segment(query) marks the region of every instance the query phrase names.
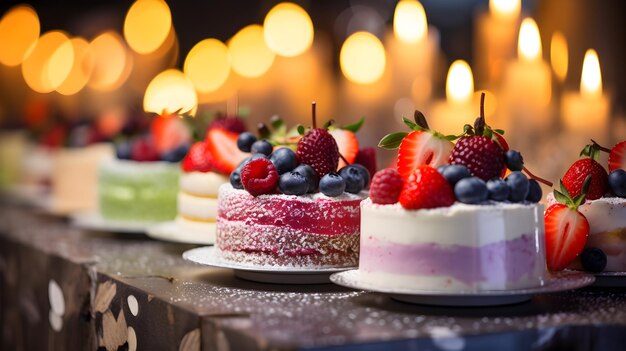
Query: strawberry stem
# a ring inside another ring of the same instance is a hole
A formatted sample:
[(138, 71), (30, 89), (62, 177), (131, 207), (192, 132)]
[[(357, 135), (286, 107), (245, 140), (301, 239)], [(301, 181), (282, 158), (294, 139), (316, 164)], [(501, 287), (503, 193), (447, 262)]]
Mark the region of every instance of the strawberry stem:
[(611, 152), (611, 150), (598, 144), (595, 140), (591, 139), (591, 141), (595, 147), (596, 147), (600, 150), (609, 153)]
[(484, 107), (485, 93), (483, 92), (481, 93), (480, 110), (480, 115), (475, 121), (474, 125), (475, 135), (479, 136), (483, 135), (484, 130), (486, 122), (485, 121)]
[(313, 128), (316, 128), (316, 103), (314, 100), (312, 103), (312, 124)]
[(347, 164), (345, 165), (350, 165), (350, 161), (349, 163), (346, 158), (340, 153), (339, 154), (340, 158)]
[(527, 174), (529, 177), (550, 187), (554, 186), (553, 185), (553, 183), (549, 181), (535, 175), (529, 171), (527, 167), (524, 166), (523, 169)]
[(414, 119), (416, 124), (425, 129), (428, 130), (430, 129), (424, 114), (421, 111), (415, 110), (414, 115)]

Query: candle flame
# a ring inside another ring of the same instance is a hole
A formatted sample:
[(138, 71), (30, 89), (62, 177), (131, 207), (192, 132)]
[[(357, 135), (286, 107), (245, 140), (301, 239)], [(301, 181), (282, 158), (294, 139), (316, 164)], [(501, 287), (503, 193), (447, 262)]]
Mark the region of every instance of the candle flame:
[(427, 34), (427, 20), (424, 8), (419, 1), (411, 0), (400, 0), (395, 8), (393, 25), (395, 36), (404, 41), (413, 43), (423, 40)]
[(160, 73), (151, 81), (146, 89), (143, 103), (145, 111), (160, 114), (166, 114), (178, 111), (182, 114), (187, 113), (194, 115), (197, 108), (197, 97), (193, 83), (184, 73), (176, 69), (169, 69)]
[(568, 45), (566, 40), (564, 36), (559, 32), (555, 32), (552, 37), (551, 42), (551, 59), (552, 67), (556, 77), (562, 82), (565, 80), (567, 74), (568, 68)]
[(472, 95), (474, 92), (474, 85), (472, 72), (468, 63), (462, 60), (456, 60), (450, 67), (447, 77), (446, 84), (446, 95), (448, 102), (455, 103), (466, 103), (472, 99)]
[(602, 95), (602, 82), (601, 71), (598, 56), (595, 50), (589, 48), (586, 52), (583, 63), (580, 88), (581, 90), (581, 95), (588, 97), (597, 97)]
[(531, 18), (525, 18), (521, 24), (518, 42), (518, 54), (520, 59), (526, 61), (536, 61), (541, 60), (542, 52), (540, 34), (536, 22)]
[(506, 19), (510, 19), (517, 18), (521, 12), (521, 0), (490, 0), (489, 5), (490, 13), (499, 18)]

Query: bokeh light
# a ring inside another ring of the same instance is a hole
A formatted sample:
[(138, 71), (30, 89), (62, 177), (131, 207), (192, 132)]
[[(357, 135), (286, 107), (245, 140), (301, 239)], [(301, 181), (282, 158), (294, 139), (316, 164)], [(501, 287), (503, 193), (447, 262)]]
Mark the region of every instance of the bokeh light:
[(489, 6), (490, 12), (496, 16), (496, 17), (506, 19), (517, 18), (521, 11), (521, 0), (489, 0)]
[(531, 18), (527, 18), (523, 20), (520, 29), (518, 43), (518, 54), (520, 58), (525, 61), (534, 61), (541, 60), (542, 54), (541, 40), (539, 30), (535, 21)]
[(52, 89), (57, 89), (67, 78), (75, 63), (74, 60), (75, 59), (74, 48), (70, 39), (62, 44), (54, 51), (45, 65), (43, 74), (47, 76), (48, 81)]
[(566, 40), (564, 36), (560, 32), (556, 32), (552, 34), (551, 46), (551, 50), (550, 52), (552, 67), (554, 71), (555, 75), (561, 82), (565, 80), (568, 70), (568, 45)]
[(259, 25), (249, 25), (242, 29), (229, 40), (228, 46), (231, 57), (232, 70), (244, 77), (251, 78), (259, 77), (268, 71), (274, 61), (275, 55), (266, 44), (264, 39), (263, 28)]
[(50, 83), (48, 72), (48, 64), (51, 57), (60, 46), (69, 41), (68, 37), (64, 32), (58, 31), (50, 31), (45, 33), (40, 37), (32, 51), (22, 64), (22, 74), (28, 86), (35, 91), (41, 93), (48, 93), (54, 90), (55, 87)]
[(415, 0), (400, 0), (396, 6), (394, 14), (393, 26), (395, 35), (404, 41), (413, 43), (425, 39), (427, 32), (427, 20), (424, 8), (421, 3)]
[(124, 22), (124, 36), (131, 49), (141, 54), (148, 54), (153, 52), (159, 48), (164, 42), (168, 36), (171, 30), (172, 24), (171, 12), (167, 4), (161, 0), (137, 0), (129, 9)]
[(34, 46), (40, 34), (40, 23), (37, 14), (34, 9), (26, 5), (19, 5), (10, 9), (0, 20), (0, 63), (9, 66), (16, 66), (23, 62), (26, 57)]
[(468, 62), (461, 60), (457, 60), (452, 63), (449, 69), (446, 82), (446, 96), (449, 102), (456, 102), (460, 103), (470, 101), (474, 92), (474, 85), (472, 72)]
[(353, 82), (363, 84), (370, 84), (375, 82), (381, 78), (385, 70), (386, 60), (385, 50), (380, 40), (372, 34), (367, 32), (357, 32), (348, 37), (342, 46), (340, 53), (340, 63), (341, 69), (346, 78)]
[(130, 72), (132, 65), (131, 57), (128, 52), (120, 36), (114, 32), (110, 31), (102, 34), (97, 37), (90, 43), (89, 50), (94, 59), (92, 74), (88, 83), (91, 88), (102, 91), (110, 91), (118, 88), (124, 83)]
[(269, 48), (278, 55), (289, 57), (300, 55), (311, 47), (314, 35), (314, 30), (311, 18), (303, 8), (293, 3), (285, 2), (277, 5), (269, 11), (265, 18), (263, 27), (265, 40)]
[(143, 104), (145, 111), (160, 114), (164, 114), (178, 112), (182, 114), (187, 113), (194, 115), (197, 108), (198, 99), (192, 81), (182, 72), (176, 69), (169, 69), (158, 74), (149, 84), (145, 92)]
[[(62, 45), (57, 51), (61, 50), (64, 46), (71, 45), (73, 49), (73, 64), (67, 77), (60, 85), (56, 87), (56, 91), (63, 95), (72, 95), (78, 93), (88, 82), (94, 64), (92, 55), (90, 55), (89, 44), (85, 39), (77, 37)], [(53, 57), (57, 56), (56, 51)]]
[(596, 51), (592, 49), (588, 49), (585, 54), (583, 63), (580, 88), (581, 90), (581, 94), (586, 97), (598, 97), (602, 96), (602, 80), (599, 59)]
[(187, 56), (184, 63), (184, 72), (190, 78), (199, 93), (208, 93), (216, 90), (224, 84), (230, 73), (230, 59), (228, 49), (225, 44), (216, 39), (205, 39), (196, 44), (190, 51)]

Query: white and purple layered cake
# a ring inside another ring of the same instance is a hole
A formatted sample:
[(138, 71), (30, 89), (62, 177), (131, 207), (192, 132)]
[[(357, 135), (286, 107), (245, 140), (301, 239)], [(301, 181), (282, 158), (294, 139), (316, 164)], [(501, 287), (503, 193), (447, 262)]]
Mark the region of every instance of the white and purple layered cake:
[(547, 277), (544, 242), (543, 205), (533, 203), (500, 203), (475, 205), (463, 204), (458, 202), (451, 206), (431, 209), (405, 210), (400, 204), (378, 205), (367, 199), (361, 203), (361, 230), (359, 267), (364, 281), (395, 288), (453, 291), (469, 291), (517, 289), (542, 286)]

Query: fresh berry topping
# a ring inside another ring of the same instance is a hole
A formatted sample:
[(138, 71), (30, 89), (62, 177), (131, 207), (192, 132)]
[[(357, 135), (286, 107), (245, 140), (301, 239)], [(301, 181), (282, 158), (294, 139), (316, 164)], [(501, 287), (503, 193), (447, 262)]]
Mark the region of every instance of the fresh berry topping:
[(584, 181), (587, 176), (591, 175), (592, 178), (590, 187), (588, 192), (586, 198), (590, 200), (594, 200), (603, 196), (606, 192), (608, 188), (608, 175), (606, 171), (598, 162), (591, 158), (584, 158), (577, 161), (568, 169), (563, 177), (563, 183), (572, 197), (574, 197), (581, 193), (582, 186)]
[(538, 182), (534, 179), (529, 179), (529, 190), (527, 195), (526, 200), (532, 203), (538, 203), (542, 198), (542, 191), (541, 187)]
[(506, 165), (509, 170), (514, 171), (522, 171), (522, 170), (524, 166), (523, 158), (520, 152), (515, 150), (508, 150), (505, 154)]
[(455, 200), (452, 188), (442, 175), (433, 167), (426, 165), (420, 165), (409, 176), (405, 182), (399, 200), (400, 204), (406, 209), (425, 209), (450, 206), (455, 202)]
[(173, 150), (182, 145), (189, 144), (192, 140), (191, 132), (183, 120), (179, 117), (175, 115), (170, 115), (166, 116), (160, 116), (153, 119), (150, 126), (150, 131), (154, 141), (154, 144), (158, 153), (163, 154), (168, 151)]
[(485, 181), (500, 176), (504, 167), (504, 153), (501, 147), (492, 139), (485, 136), (464, 136), (457, 141), (450, 155), (449, 162), (455, 164), (465, 165), (473, 175), (479, 177)]
[(141, 162), (156, 161), (160, 160), (159, 154), (150, 139), (146, 138), (136, 140), (133, 144), (131, 154), (132, 160)]
[(372, 179), (370, 187), (369, 195), (373, 203), (380, 204), (395, 204), (399, 199), (404, 183), (402, 178), (395, 168), (387, 168), (376, 173)]
[(280, 147), (275, 151), (271, 154), (270, 159), (274, 164), (279, 174), (283, 174), (287, 172), (292, 171), (298, 164), (297, 157), (294, 151), (289, 148), (285, 147)]
[(297, 172), (292, 171), (283, 174), (280, 176), (278, 184), (279, 190), (283, 193), (287, 195), (303, 195), (307, 193), (308, 187), (308, 181), (304, 175)]
[(359, 164), (365, 167), (368, 171), (370, 175), (376, 174), (377, 166), (376, 149), (373, 147), (366, 147), (359, 150), (359, 151), (353, 164)]
[(553, 271), (561, 270), (567, 267), (582, 251), (585, 245), (589, 231), (589, 224), (585, 216), (575, 209), (571, 208), (564, 204), (557, 203), (550, 206), (544, 213), (547, 264), (549, 269)]
[(235, 169), (230, 175), (229, 180), (231, 185), (236, 189), (244, 189), (244, 188), (241, 181), (241, 174), (239, 169)]
[(241, 181), (245, 190), (247, 190), (251, 195), (256, 196), (264, 194), (268, 194), (274, 192), (278, 183), (279, 176), (272, 162), (264, 158), (255, 159), (250, 161), (244, 165), (241, 171)]
[(59, 147), (63, 145), (67, 135), (67, 128), (60, 124), (53, 127), (42, 135), (40, 142), (43, 145), (52, 148)]
[(418, 130), (410, 133), (405, 137), (400, 144), (398, 154), (397, 168), (400, 174), (406, 178), (420, 165), (428, 165), (432, 167), (437, 167), (447, 162), (450, 153), (454, 146), (451, 141), (444, 139), (429, 131), (424, 131)]
[(626, 140), (617, 144), (611, 149), (608, 160), (608, 168), (610, 172), (617, 169), (626, 169)]
[(249, 157), (245, 158), (251, 160), (262, 158), (269, 159), (269, 157), (267, 155), (259, 153), (255, 154), (253, 154)]
[(238, 134), (242, 133), (246, 131), (246, 127), (244, 122), (241, 118), (234, 116), (219, 116), (209, 124), (208, 129), (222, 128), (234, 133)]
[(509, 146), (507, 142), (504, 137), (501, 134), (495, 133), (492, 135), (494, 136), (496, 141), (498, 142), (501, 147), (505, 152), (509, 150)]
[(463, 165), (446, 165), (441, 167), (441, 172), (439, 167), (438, 170), (450, 184), (453, 188), (456, 184), (456, 183), (462, 179), (471, 177), (470, 171)]
[[(351, 131), (342, 129), (335, 129), (329, 132), (333, 137), (337, 143), (338, 148), (339, 152), (351, 165), (355, 160), (359, 151), (359, 144), (355, 134)], [(346, 164), (341, 158), (338, 165), (338, 170), (346, 166)]]
[(319, 186), (320, 192), (327, 196), (332, 197), (336, 197), (344, 193), (346, 187), (346, 183), (343, 178), (338, 173), (332, 172), (325, 175), (320, 179)]
[(626, 171), (622, 169), (616, 169), (611, 172), (608, 177), (608, 183), (612, 192), (619, 197), (626, 198)]
[(247, 154), (240, 151), (237, 146), (237, 139), (238, 135), (221, 128), (208, 130), (206, 137), (207, 146), (213, 158), (213, 162), (215, 170), (224, 174), (230, 174), (247, 156)]
[(195, 171), (200, 172), (210, 172), (213, 168), (212, 161), (213, 157), (207, 147), (206, 143), (201, 141), (193, 144), (190, 148), (187, 154), (184, 158), (182, 162), (182, 167), (183, 171), (187, 172), (191, 172)]
[(239, 135), (237, 141), (237, 145), (240, 150), (244, 152), (250, 152), (251, 150), (252, 144), (257, 141), (257, 138), (252, 133), (248, 132), (244, 132)]
[(271, 143), (266, 140), (258, 140), (253, 143), (251, 147), (251, 153), (256, 154), (260, 154), (258, 153), (268, 156), (272, 153), (273, 149), (273, 147)]
[(515, 203), (524, 201), (527, 198), (529, 190), (529, 180), (522, 172), (516, 171), (508, 175), (505, 179), (505, 181), (510, 190), (508, 200)]
[(351, 167), (353, 167), (357, 169), (361, 174), (364, 180), (364, 188), (366, 188), (370, 185), (371, 177), (369, 170), (363, 166), (359, 164), (352, 164)]
[(477, 177), (471, 177), (467, 178), (464, 178), (458, 181), (454, 187), (454, 193), (458, 201), (469, 204), (476, 204), (481, 202), (487, 200), (488, 196), (488, 190), (484, 181)]
[(300, 163), (304, 163), (309, 165), (315, 170), (318, 175), (323, 176), (331, 172), (335, 172), (337, 168), (339, 159), (339, 153), (337, 144), (334, 138), (330, 135), (328, 131), (320, 128), (314, 128), (305, 134), (300, 140), (297, 145), (296, 154)]
[(161, 160), (173, 163), (180, 162), (184, 158), (187, 153), (189, 149), (189, 145), (187, 144), (183, 144), (179, 146), (172, 150), (166, 151), (165, 153), (161, 154)]
[(605, 253), (601, 250), (597, 248), (586, 248), (581, 252), (580, 258), (581, 264), (584, 270), (591, 272), (596, 273), (602, 272), (606, 267), (607, 263), (607, 257)]
[(119, 159), (126, 160), (130, 160), (132, 157), (132, 143), (129, 141), (122, 141), (115, 144), (115, 148), (116, 156)]
[(494, 201), (505, 201), (508, 199), (510, 192), (510, 188), (504, 180), (500, 178), (494, 178), (486, 182), (488, 193), (488, 198)]
[(343, 168), (339, 170), (339, 174), (344, 180), (346, 184), (345, 191), (347, 192), (356, 194), (363, 190), (365, 186), (365, 180), (362, 171), (358, 168), (354, 166), (350, 165)]
[(319, 177), (312, 167), (305, 164), (301, 164), (292, 170), (303, 175), (304, 175), (307, 180), (308, 184), (307, 192), (314, 192), (317, 190), (319, 182)]

